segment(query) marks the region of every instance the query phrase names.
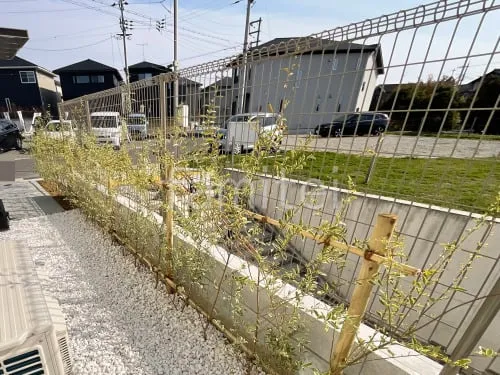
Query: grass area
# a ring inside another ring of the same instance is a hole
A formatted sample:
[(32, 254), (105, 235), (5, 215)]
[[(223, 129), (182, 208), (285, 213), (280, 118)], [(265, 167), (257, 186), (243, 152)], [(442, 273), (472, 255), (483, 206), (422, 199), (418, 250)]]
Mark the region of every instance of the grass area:
[[(463, 133), (460, 135), (460, 139), (473, 139), (477, 140), (479, 139), (493, 141), (500, 141), (500, 135), (483, 135), (475, 133)], [(402, 133), (399, 131), (389, 131), (385, 134), (392, 135), (417, 136), (419, 132), (413, 131), (403, 131)], [(458, 139), (458, 133), (440, 133), (438, 138)], [(421, 133), (420, 136), (423, 137), (436, 137), (438, 133)]]
[[(496, 196), (500, 190), (500, 159), (496, 158), (473, 160), (446, 158), (427, 159), (419, 158), (377, 158), (371, 178), (368, 184), (364, 183), (371, 160), (371, 156), (362, 156), (341, 154), (330, 152), (308, 152), (303, 152), (307, 159), (305, 167), (301, 170), (289, 173), (287, 177), (303, 180), (319, 179), (326, 185), (342, 187), (347, 187), (348, 175), (352, 178), (356, 188), (359, 191), (447, 207), (482, 213), (494, 202)], [(281, 162), (285, 159), (285, 154), (281, 154), (266, 159), (265, 164), (269, 173), (273, 168), (273, 164)]]

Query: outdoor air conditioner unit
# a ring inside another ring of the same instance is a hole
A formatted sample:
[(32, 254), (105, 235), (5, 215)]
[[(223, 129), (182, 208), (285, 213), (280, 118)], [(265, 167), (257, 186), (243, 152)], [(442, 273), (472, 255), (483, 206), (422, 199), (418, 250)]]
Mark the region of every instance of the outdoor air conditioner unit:
[(58, 302), (44, 294), (41, 283), (42, 277), (36, 270), (28, 248), (23, 247), (12, 241), (0, 242), (0, 375), (68, 375), (72, 373), (72, 366), (68, 348), (68, 339), (65, 321)]

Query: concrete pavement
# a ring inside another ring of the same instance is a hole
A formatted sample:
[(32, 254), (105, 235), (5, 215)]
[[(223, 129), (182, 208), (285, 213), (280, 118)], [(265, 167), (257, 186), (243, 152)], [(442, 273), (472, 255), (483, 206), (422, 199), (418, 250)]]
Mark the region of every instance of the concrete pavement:
[[(13, 181), (15, 179), (33, 179), (39, 177), (35, 170), (35, 165), (34, 161), (29, 154), (27, 150), (11, 150), (6, 152), (0, 153), (0, 167), (4, 172), (0, 171), (0, 181)], [(6, 172), (6, 170), (10, 169), (13, 164), (15, 173), (14, 179), (10, 178), (10, 173)], [(2, 174), (8, 175), (8, 177), (3, 177)]]

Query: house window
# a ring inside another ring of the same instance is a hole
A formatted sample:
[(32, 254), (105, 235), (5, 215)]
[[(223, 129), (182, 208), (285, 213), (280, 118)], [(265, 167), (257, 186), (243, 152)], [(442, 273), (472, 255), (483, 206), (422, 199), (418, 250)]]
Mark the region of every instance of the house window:
[(76, 75), (78, 76), (73, 76), (73, 83), (78, 84), (86, 84), (90, 83), (90, 77), (87, 75)]
[(91, 83), (104, 83), (104, 75), (92, 75), (91, 78)]
[(300, 88), (300, 82), (302, 79), (302, 70), (298, 70), (297, 72), (295, 84), (295, 88)]
[(338, 59), (339, 58), (335, 57), (331, 59), (332, 67), (332, 71), (333, 71), (337, 70), (338, 66)]
[(32, 84), (36, 83), (35, 71), (20, 71), (19, 73), (20, 75), (20, 79), (22, 84)]
[(363, 92), (365, 88), (365, 82), (363, 82), (362, 85), (361, 91)]
[(138, 79), (140, 80), (147, 79), (152, 77), (152, 73), (139, 73), (138, 75)]

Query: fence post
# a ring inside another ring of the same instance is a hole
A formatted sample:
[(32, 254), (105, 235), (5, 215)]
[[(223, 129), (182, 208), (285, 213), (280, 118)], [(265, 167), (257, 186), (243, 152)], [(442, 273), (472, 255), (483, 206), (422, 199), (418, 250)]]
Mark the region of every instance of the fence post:
[(357, 277), (356, 284), (342, 329), (337, 343), (332, 350), (330, 361), (330, 375), (341, 375), (345, 366), (354, 341), (355, 337), (368, 303), (373, 286), (371, 282), (378, 272), (379, 268), (378, 263), (374, 262), (369, 259), (370, 252), (376, 253), (383, 256), (386, 255), (386, 243), (391, 237), (395, 227), (397, 216), (392, 214), (379, 214), (376, 221), (374, 229), (368, 243), (368, 251), (366, 255), (363, 259), (360, 271)]
[[(500, 277), (499, 277), (488, 296), (483, 302), (480, 308), (458, 342), (449, 358), (453, 361), (456, 361), (470, 356), (483, 335), (497, 315), (500, 310)], [(443, 368), (439, 375), (454, 375), (458, 373), (459, 369), (451, 364), (447, 364)]]
[(89, 104), (88, 99), (84, 98), (85, 105), (86, 121), (86, 127), (85, 131), (88, 132), (92, 131), (91, 130), (91, 120)]
[(379, 156), (380, 148), (383, 138), (383, 132), (381, 132), (378, 137), (374, 153), (372, 156), (369, 167), (367, 173), (365, 177), (364, 184), (368, 184), (371, 178), (375, 166), (376, 160)]
[[(174, 199), (174, 191), (172, 186), (173, 182), (174, 167), (173, 160), (167, 163), (167, 113), (166, 84), (164, 79), (160, 76), (160, 123), (162, 130), (160, 165), (160, 170), (162, 185), (160, 192), (164, 207), (162, 210), (162, 215), (165, 233), (165, 241), (166, 251), (165, 255), (166, 261), (166, 271), (167, 277), (172, 278), (173, 276), (173, 266), (172, 262), (173, 248), (173, 221)], [(174, 291), (169, 288), (172, 293)]]

